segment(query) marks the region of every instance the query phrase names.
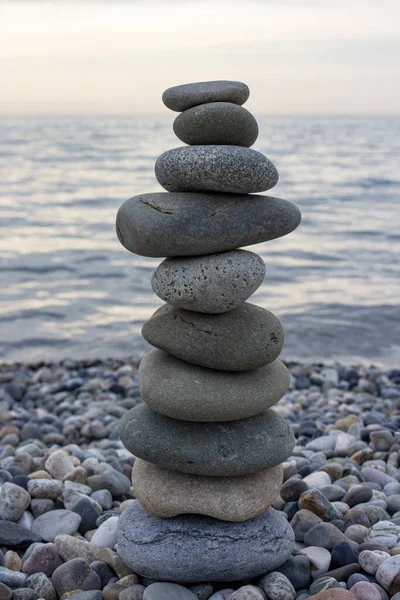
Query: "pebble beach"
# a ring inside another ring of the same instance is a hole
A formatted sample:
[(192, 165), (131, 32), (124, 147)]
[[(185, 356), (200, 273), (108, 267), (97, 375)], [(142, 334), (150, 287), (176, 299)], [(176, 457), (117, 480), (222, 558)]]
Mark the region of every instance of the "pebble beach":
[(292, 428), (297, 442), (292, 454), (284, 463), (284, 484), (273, 506), (290, 523), (296, 542), (292, 556), (278, 569), (254, 580), (236, 581), (232, 584), (202, 581), (190, 585), (150, 580), (130, 571), (116, 554), (116, 528), (121, 515), (135, 500), (131, 484), (132, 467), (135, 460), (118, 439), (118, 423), (127, 411), (141, 403), (138, 384), (138, 359), (130, 358), (125, 360), (66, 360), (56, 363), (2, 364), (0, 373), (0, 600), (63, 600), (71, 596), (76, 600), (154, 600), (158, 599), (241, 600), (305, 600), (310, 597), (318, 599), (381, 600), (400, 598), (400, 475), (399, 470), (400, 432), (400, 369), (385, 370), (375, 367), (288, 363), (291, 379), (289, 391), (274, 408)]

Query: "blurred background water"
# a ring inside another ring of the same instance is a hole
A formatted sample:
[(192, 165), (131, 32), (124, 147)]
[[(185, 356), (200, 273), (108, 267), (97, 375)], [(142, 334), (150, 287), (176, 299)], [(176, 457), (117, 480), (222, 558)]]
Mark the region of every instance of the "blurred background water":
[[(152, 172), (156, 158), (167, 149), (181, 145), (172, 132), (172, 117), (6, 117), (0, 119), (0, 266), (2, 294), (0, 301), (0, 361), (141, 355), (149, 348), (140, 335), (140, 327), (161, 303), (150, 287), (151, 274), (160, 260), (136, 256), (123, 249), (115, 235), (115, 215), (122, 202), (136, 194), (161, 190)], [(375, 363), (397, 366), (400, 358), (399, 258), (400, 240), (400, 175), (398, 165), (400, 145), (400, 121), (394, 117), (349, 118), (341, 117), (258, 117), (261, 134), (253, 148), (266, 154), (280, 170), (280, 183), (269, 193), (295, 202), (304, 214), (300, 228), (287, 237), (251, 247), (267, 262), (266, 281), (250, 300), (272, 311), (281, 319), (287, 336), (283, 356), (288, 359)]]

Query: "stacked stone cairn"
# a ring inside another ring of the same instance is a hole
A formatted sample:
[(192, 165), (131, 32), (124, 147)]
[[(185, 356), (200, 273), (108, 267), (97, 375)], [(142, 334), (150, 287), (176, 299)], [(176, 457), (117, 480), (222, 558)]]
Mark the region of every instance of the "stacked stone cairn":
[(256, 194), (272, 188), (278, 181), (278, 171), (265, 155), (249, 148), (257, 138), (259, 128), (253, 115), (241, 106), (249, 97), (249, 88), (241, 82), (214, 81), (177, 86), (164, 91), (163, 100), (169, 109), (180, 112), (173, 125), (175, 133), (186, 145), (167, 151), (156, 160), (155, 175), (166, 192), (137, 195), (121, 206), (117, 218), (117, 235), (127, 250), (146, 257), (167, 257), (157, 268), (151, 281), (154, 292), (165, 302), (143, 326), (143, 337), (156, 348), (142, 359), (139, 374), (142, 403), (125, 414), (120, 425), (120, 438), (127, 449), (136, 456), (132, 482), (136, 499), (121, 515), (118, 533), (118, 553), (132, 570), (151, 579), (184, 582), (244, 580), (271, 571), (287, 560), (293, 549), (293, 532), (285, 518), (271, 507), (283, 483), (283, 462), (292, 452), (295, 442), (290, 426), (272, 408), (288, 390), (290, 375), (278, 357), (283, 345), (283, 329), (278, 319), (269, 311), (246, 301), (262, 283), (266, 267), (259, 255), (239, 248), (287, 235), (297, 227), (302, 217), (296, 206), (282, 199)]

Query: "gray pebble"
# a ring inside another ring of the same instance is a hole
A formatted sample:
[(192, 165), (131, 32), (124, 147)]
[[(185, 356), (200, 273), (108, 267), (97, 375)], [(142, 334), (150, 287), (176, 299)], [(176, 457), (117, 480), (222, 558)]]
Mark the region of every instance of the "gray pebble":
[(165, 152), (158, 158), (155, 164), (155, 175), (161, 186), (169, 192), (216, 192), (238, 194), (249, 194), (267, 191), (277, 184), (279, 177), (277, 169), (267, 157), (257, 151), (239, 146), (210, 145), (185, 146), (172, 149)]
[(7, 586), (11, 588), (15, 588), (24, 586), (26, 579), (26, 575), (22, 573), (15, 571), (9, 569), (5, 567), (0, 567), (0, 582)]
[(175, 120), (173, 124), (174, 131), (178, 138), (186, 144), (195, 145), (228, 145), (249, 147), (253, 145), (258, 136), (258, 128), (257, 121), (251, 113), (242, 107), (232, 103), (224, 102), (215, 102), (196, 106), (184, 111)]
[(76, 533), (81, 522), (81, 517), (77, 514), (69, 510), (58, 509), (44, 514), (35, 520), (32, 526), (32, 533), (37, 534), (43, 541), (53, 542), (56, 536), (62, 534), (72, 535)]
[(143, 600), (195, 600), (196, 596), (188, 589), (180, 585), (172, 583), (159, 582), (161, 583), (154, 583), (144, 589)]
[(299, 225), (302, 215), (294, 204), (281, 199), (260, 195), (242, 195), (199, 193), (152, 193), (133, 197), (121, 206), (117, 215), (117, 235), (122, 245), (135, 254), (152, 257), (203, 255), (232, 250), (242, 247), (263, 242), (287, 235)]
[(208, 368), (229, 371), (245, 371), (257, 368), (272, 362), (279, 356), (283, 345), (283, 330), (280, 322), (275, 315), (265, 309), (250, 303), (245, 303), (235, 309), (218, 315), (212, 315), (177, 309), (166, 304), (159, 308), (142, 327), (142, 335), (152, 345), (185, 361)]
[[(278, 360), (257, 369), (241, 372), (233, 372), (210, 369), (191, 364), (159, 350), (153, 350), (142, 359), (140, 366), (140, 391), (142, 400), (154, 410), (172, 418), (198, 422), (227, 421), (250, 417), (266, 410), (278, 402), (289, 388), (290, 374), (282, 362)], [(301, 481), (302, 491), (308, 486)]]
[(164, 91), (162, 98), (163, 103), (171, 110), (179, 112), (186, 110), (194, 106), (206, 103), (215, 102), (230, 102), (239, 105), (244, 104), (249, 97), (250, 91), (247, 85), (241, 82), (222, 80), (217, 81), (211, 81), (190, 83), (171, 87)]
[(152, 277), (152, 289), (164, 301), (176, 307), (197, 312), (212, 313), (222, 313), (237, 307), (248, 299), (263, 282), (265, 274), (265, 265), (262, 259), (255, 253), (243, 250), (236, 250), (227, 252), (196, 257), (184, 257), (168, 258), (159, 265)]
[(240, 420), (222, 423), (198, 423), (171, 419), (153, 411), (143, 403), (126, 413), (120, 423), (119, 432), (122, 443), (135, 456), (164, 467), (198, 475), (223, 476), (242, 475), (259, 471), (275, 466), (287, 458), (294, 445), (294, 437), (291, 429), (287, 423), (271, 409), (256, 416)]
[(80, 558), (76, 558), (63, 564), (54, 571), (52, 578), (52, 582), (59, 596), (76, 589), (87, 590), (99, 590), (101, 586), (101, 581), (98, 575), (93, 571), (85, 560)]
[[(118, 551), (123, 562), (135, 572), (147, 577), (164, 581), (191, 583), (202, 581), (230, 581), (258, 576), (278, 566), (287, 560), (291, 554), (293, 545), (293, 533), (287, 521), (279, 512), (269, 509), (259, 517), (240, 523), (230, 523), (201, 516), (188, 516), (165, 519), (150, 516), (138, 502), (133, 502), (122, 514), (119, 521), (118, 540)], [(168, 556), (168, 561), (164, 560), (164, 556)], [(245, 563), (242, 556), (246, 556)]]
[(43, 598), (46, 600), (57, 600), (57, 594), (53, 585), (50, 579), (42, 572), (38, 572), (29, 576), (26, 581), (27, 588), (31, 588), (35, 593), (37, 598)]

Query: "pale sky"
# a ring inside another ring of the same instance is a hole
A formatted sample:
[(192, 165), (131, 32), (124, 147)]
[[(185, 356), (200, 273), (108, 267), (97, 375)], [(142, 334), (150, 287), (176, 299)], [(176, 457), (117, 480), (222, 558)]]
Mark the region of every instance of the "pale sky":
[(252, 92), (246, 107), (261, 114), (400, 114), (400, 0), (214, 0), (125, 0), (0, 0), (0, 114), (161, 114), (168, 112), (161, 102), (161, 94), (166, 87), (187, 82), (220, 79), (232, 79), (247, 82)]

